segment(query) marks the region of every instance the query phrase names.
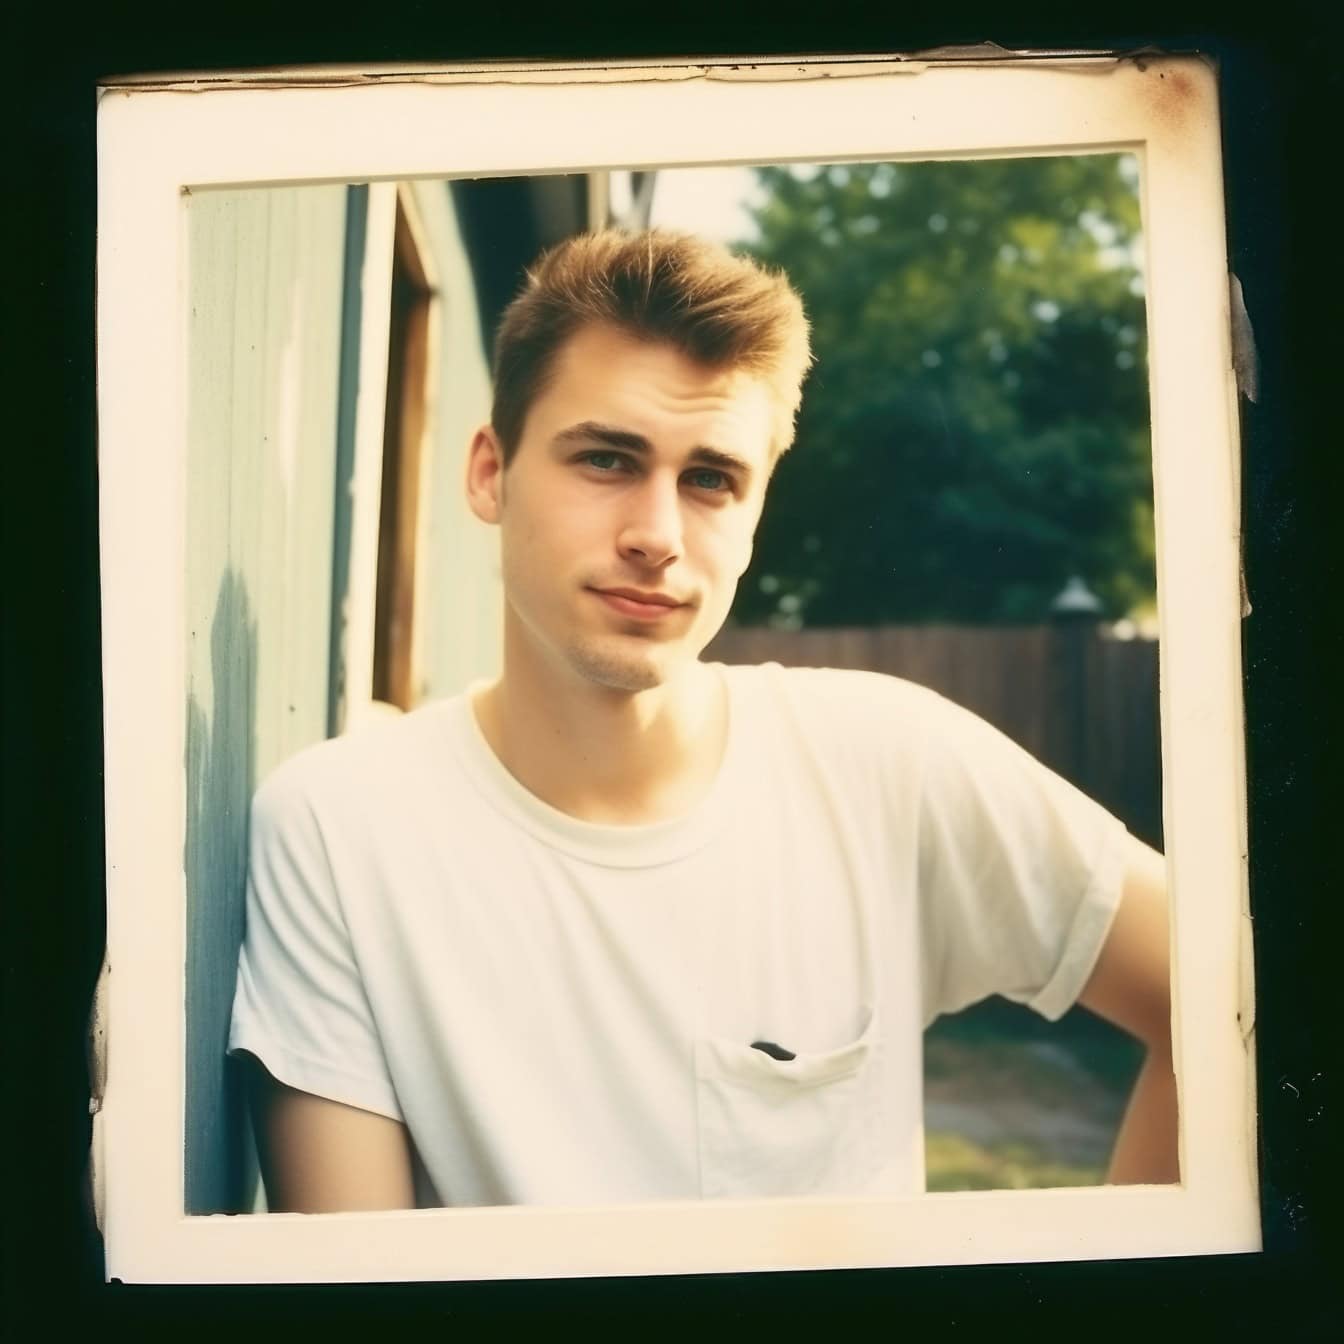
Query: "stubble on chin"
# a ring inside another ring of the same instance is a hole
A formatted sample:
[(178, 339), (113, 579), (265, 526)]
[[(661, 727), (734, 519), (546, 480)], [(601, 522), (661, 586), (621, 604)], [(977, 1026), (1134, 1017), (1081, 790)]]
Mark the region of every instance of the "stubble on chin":
[(663, 661), (651, 652), (627, 651), (606, 647), (596, 642), (575, 642), (569, 649), (570, 664), (587, 680), (611, 690), (631, 693), (650, 690), (665, 683), (669, 673)]

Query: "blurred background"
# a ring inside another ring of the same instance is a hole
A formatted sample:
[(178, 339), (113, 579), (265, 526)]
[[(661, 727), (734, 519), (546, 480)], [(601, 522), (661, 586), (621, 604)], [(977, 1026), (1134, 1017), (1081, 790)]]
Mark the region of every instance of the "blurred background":
[[(457, 690), (499, 669), (501, 596), (494, 534), (468, 515), (460, 488), (467, 437), (489, 414), (488, 352), (499, 315), (542, 247), (599, 224), (662, 224), (708, 235), (787, 271), (810, 312), (817, 362), (806, 387), (797, 440), (776, 471), (753, 559), (726, 628), (705, 653), (718, 661), (866, 667), (928, 684), (984, 716), (1115, 812), (1139, 837), (1161, 847), (1154, 544), (1138, 169), (1130, 154), (944, 162), (799, 164), (195, 192), (189, 200), (187, 960), (187, 1211), (199, 1214), (262, 1207), (237, 1079), (223, 1057), (241, 931), (248, 799), (272, 766), (308, 743)], [(934, 1190), (1100, 1182), (1139, 1054), (1131, 1040), (1079, 1009), (1054, 1025), (999, 999), (937, 1022), (926, 1035), (927, 1185)]]

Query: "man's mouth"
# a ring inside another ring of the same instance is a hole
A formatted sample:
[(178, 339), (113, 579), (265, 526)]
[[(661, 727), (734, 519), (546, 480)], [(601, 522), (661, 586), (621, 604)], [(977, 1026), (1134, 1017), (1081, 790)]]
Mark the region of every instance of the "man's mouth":
[(621, 614), (643, 620), (658, 620), (668, 617), (671, 613), (683, 609), (687, 604), (668, 594), (630, 588), (589, 589), (610, 607)]

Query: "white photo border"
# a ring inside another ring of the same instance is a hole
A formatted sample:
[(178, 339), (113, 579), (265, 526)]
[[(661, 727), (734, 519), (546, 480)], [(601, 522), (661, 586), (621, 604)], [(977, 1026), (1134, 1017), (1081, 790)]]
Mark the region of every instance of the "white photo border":
[[(313, 70), (102, 88), (98, 113), (98, 393), (107, 863), (107, 1071), (95, 1137), (108, 1277), (130, 1282), (369, 1282), (726, 1272), (1168, 1256), (1259, 1251), (1240, 631), (1239, 469), (1216, 81), (1210, 65), (1193, 57), (1045, 59), (937, 63), (898, 60), (464, 68), (381, 76)], [(494, 1208), (323, 1215), (184, 1215), (185, 819), (186, 197), (205, 188), (575, 172), (603, 168), (981, 157), (1132, 151), (1141, 168), (1158, 563), (1164, 816), (1173, 903), (1174, 1050), (1180, 1088), (1182, 1185), (886, 1197), (656, 1204), (584, 1209)]]

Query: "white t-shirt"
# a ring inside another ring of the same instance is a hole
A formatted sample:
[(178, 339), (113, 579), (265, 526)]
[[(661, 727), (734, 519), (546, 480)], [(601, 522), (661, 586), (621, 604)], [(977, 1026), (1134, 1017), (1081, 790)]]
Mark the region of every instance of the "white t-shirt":
[[(1056, 1018), (1072, 1004), (1092, 970), (1117, 904), (1129, 840), (1120, 823), (981, 720), (932, 692), (884, 674), (765, 666), (719, 668), (731, 692), (725, 759), (708, 796), (684, 819), (626, 828), (577, 821), (530, 795), (492, 754), (465, 694), (301, 752), (268, 777), (253, 800), (246, 924), (229, 1047), (254, 1053), (288, 1085), (405, 1121), (414, 1144), (422, 1205), (604, 1204), (663, 1199), (922, 1191), (922, 1029), (936, 1017), (998, 992)], [(779, 1060), (752, 1043), (771, 1042), (796, 1057)]]

